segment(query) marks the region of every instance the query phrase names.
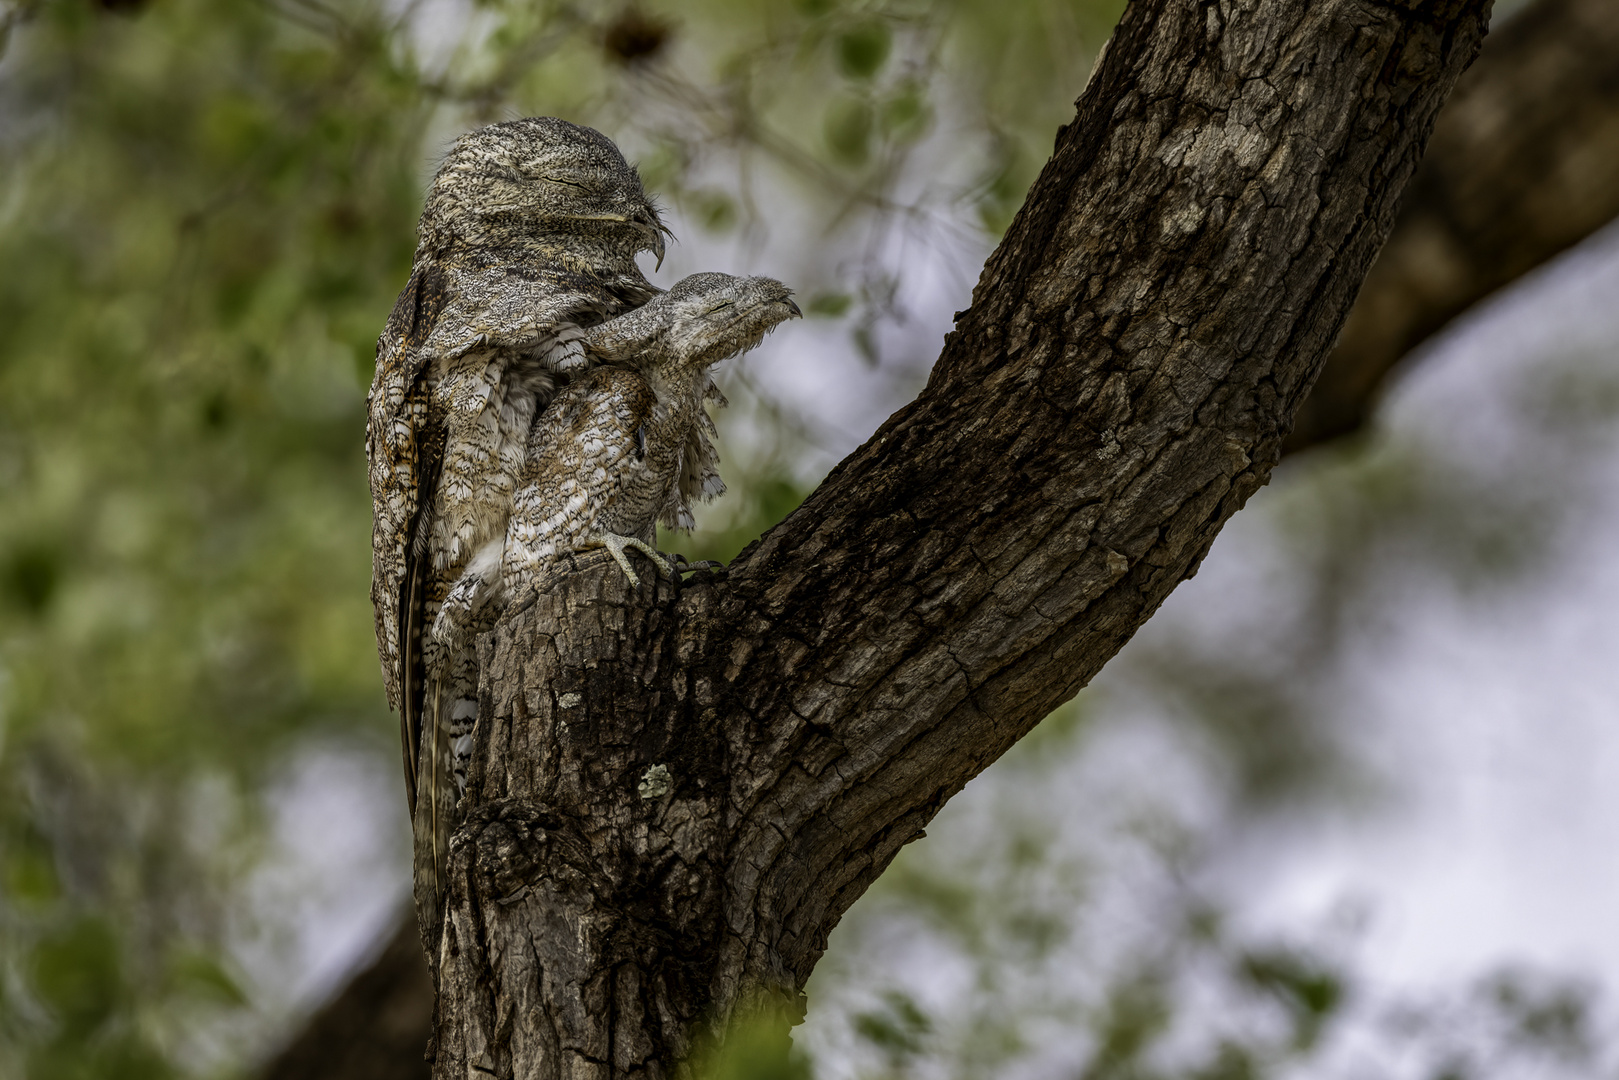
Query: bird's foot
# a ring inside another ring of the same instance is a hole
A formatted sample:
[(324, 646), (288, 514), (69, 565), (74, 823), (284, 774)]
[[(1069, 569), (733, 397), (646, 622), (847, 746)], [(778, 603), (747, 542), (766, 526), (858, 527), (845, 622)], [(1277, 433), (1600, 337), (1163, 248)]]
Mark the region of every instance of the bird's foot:
[(637, 538), (608, 533), (603, 533), (587, 538), (582, 547), (604, 546), (624, 573), (632, 586), (638, 586), (641, 580), (633, 570), (626, 554), (626, 549), (634, 549), (648, 556), (664, 575), (678, 581), (678, 576), (674, 566), (652, 546)]

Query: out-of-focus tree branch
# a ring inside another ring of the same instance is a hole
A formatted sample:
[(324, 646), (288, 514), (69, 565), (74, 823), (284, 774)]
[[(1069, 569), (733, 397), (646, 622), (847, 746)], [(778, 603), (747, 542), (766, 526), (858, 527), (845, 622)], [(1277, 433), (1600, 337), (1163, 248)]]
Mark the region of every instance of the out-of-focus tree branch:
[(1366, 280), (1337, 345), (1299, 415), (1285, 451), (1294, 452), (1361, 428), (1371, 414), (1392, 370), (1409, 353), (1469, 307), (1587, 237), (1619, 215), (1619, 3), (1614, 0), (1540, 0), (1491, 35), (1480, 59), (1466, 74), (1440, 118), (1426, 156), (1406, 193), (1398, 224)]
[[(1619, 3), (1614, 0), (1541, 0), (1493, 34), (1442, 114), (1424, 161), (1407, 192), (1399, 221), (1366, 281), (1336, 349), (1300, 413), (1285, 451), (1302, 450), (1359, 428), (1371, 413), (1389, 374), (1403, 357), (1468, 307), (1591, 234), (1619, 214)], [(412, 919), (405, 917), (382, 953), (333, 997), (259, 1073), (266, 1080), (427, 1076), (421, 1057), (432, 1009), (432, 990)]]
[(327, 1077), (349, 1080), (408, 1080), (429, 1075), (422, 1055), (432, 1017), (433, 993), (413, 915), (399, 921), (388, 943), (374, 961), (350, 980), (258, 1074), (265, 1080), (317, 1080)]

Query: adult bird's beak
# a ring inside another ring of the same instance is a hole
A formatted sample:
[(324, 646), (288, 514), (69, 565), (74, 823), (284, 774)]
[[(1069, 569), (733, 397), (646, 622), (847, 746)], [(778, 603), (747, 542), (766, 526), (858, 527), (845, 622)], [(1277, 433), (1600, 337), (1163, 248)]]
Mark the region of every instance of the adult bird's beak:
[(782, 300), (791, 312), (793, 317), (797, 317), (802, 318), (802, 312), (796, 302), (789, 297)]
[(664, 235), (672, 235), (650, 210), (641, 210), (632, 219), (646, 237), (650, 249), (656, 256), (655, 272), (660, 268), (665, 255)]

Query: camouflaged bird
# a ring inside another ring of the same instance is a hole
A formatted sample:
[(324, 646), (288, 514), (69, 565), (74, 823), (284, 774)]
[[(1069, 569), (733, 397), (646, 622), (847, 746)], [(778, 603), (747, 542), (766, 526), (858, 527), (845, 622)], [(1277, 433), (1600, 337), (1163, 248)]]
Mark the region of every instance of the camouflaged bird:
[(374, 506), (372, 593), (379, 650), (390, 705), (400, 713), (407, 789), (417, 836), (418, 911), (425, 931), (437, 923), (436, 807), (447, 801), (447, 757), (433, 752), (471, 729), (476, 713), (476, 659), (469, 649), (445, 649), (424, 636), (445, 596), (474, 552), (503, 534), (535, 418), (553, 393), (557, 375), (588, 365), (581, 346), (584, 330), (659, 295), (635, 264), (642, 250), (662, 258), (666, 231), (637, 174), (610, 140), (596, 131), (551, 118), (532, 118), (493, 125), (458, 138), (434, 178), (421, 216), (414, 267), (378, 342), (376, 374), (368, 398), (367, 449)]
[(787, 287), (772, 279), (705, 273), (689, 276), (643, 307), (585, 332), (584, 353), (599, 363), (561, 389), (531, 441), (504, 538), (490, 543), (474, 558), (441, 607), (432, 638), (449, 645), (461, 641), (492, 603), (526, 593), (556, 555), (605, 546), (633, 584), (639, 583), (625, 550), (640, 550), (667, 576), (676, 570), (653, 546), (656, 523), (673, 528), (690, 527), (692, 501), (723, 492), (709, 438), (713, 428), (703, 402), (710, 396), (712, 365), (755, 346), (778, 323), (801, 314)]

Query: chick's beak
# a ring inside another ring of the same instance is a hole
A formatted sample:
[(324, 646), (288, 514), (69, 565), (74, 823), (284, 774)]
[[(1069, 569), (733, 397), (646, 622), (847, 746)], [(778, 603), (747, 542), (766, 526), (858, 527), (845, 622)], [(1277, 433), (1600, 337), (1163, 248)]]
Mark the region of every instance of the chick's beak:
[(792, 314), (792, 317), (802, 318), (802, 312), (796, 302), (789, 297), (782, 301)]

